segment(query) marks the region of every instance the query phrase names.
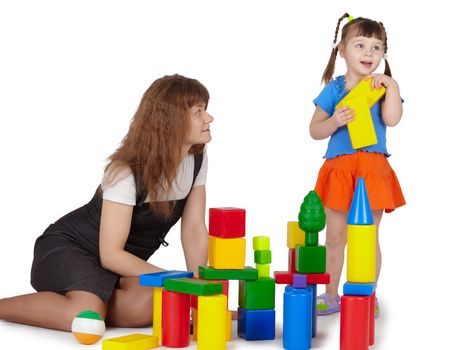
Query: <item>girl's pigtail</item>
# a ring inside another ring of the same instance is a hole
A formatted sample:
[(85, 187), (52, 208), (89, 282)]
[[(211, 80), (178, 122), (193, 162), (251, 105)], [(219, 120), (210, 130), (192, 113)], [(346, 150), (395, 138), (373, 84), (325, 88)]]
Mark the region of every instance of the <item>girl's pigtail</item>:
[(387, 44), (387, 34), (384, 26), (382, 22), (379, 22), (379, 23), (383, 30), (384, 36), (384, 55), (385, 69), (384, 74), (388, 76), (392, 77), (392, 75), (390, 67), (387, 56), (388, 47)]
[(338, 35), (340, 24), (342, 20), (349, 17), (349, 13), (346, 13), (340, 17), (337, 23), (334, 39), (332, 45), (332, 51), (327, 65), (322, 76), (322, 83), (327, 84), (329, 83), (333, 76), (335, 68), (335, 64), (338, 51), (337, 37)]

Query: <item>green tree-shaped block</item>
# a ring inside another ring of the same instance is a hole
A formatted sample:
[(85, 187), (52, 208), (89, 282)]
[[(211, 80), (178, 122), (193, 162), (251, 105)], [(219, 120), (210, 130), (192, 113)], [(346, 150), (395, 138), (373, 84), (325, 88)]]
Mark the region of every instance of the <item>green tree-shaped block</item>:
[(325, 214), (324, 207), (318, 195), (314, 191), (310, 191), (305, 197), (300, 207), (300, 211), (298, 217), (299, 226), (306, 234), (306, 245), (317, 245), (317, 236), (318, 232), (324, 229), (326, 222), (326, 218)]

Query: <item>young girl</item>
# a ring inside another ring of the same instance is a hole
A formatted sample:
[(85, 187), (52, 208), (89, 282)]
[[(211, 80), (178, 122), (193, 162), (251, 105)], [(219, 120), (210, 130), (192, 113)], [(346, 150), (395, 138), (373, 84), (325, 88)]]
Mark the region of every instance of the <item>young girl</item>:
[(137, 277), (141, 274), (162, 271), (161, 267), (150, 264), (146, 260), (162, 245), (167, 245), (165, 237), (171, 227), (181, 218), (181, 236), (187, 269), (196, 272), (198, 266), (207, 263), (208, 234), (205, 223), (205, 186), (207, 170), (207, 158), (203, 148), (211, 139), (209, 126), (214, 118), (206, 111), (209, 98), (208, 90), (198, 81), (178, 75), (159, 78), (146, 91), (134, 116), (127, 134), (119, 147), (109, 158), (101, 184), (89, 203), (61, 218), (49, 226), (36, 242), (31, 274), (31, 284), (39, 292), (0, 300), (0, 319), (59, 330), (70, 331), (71, 323), (76, 314), (84, 310), (94, 310), (104, 317), (108, 325), (124, 327), (137, 327), (152, 324), (152, 288), (139, 286)]
[[(327, 227), (326, 232), (327, 264), (326, 268), (331, 277), (331, 283), (326, 286), (326, 292), (318, 297), (318, 314), (323, 315), (331, 314), (339, 311), (340, 298), (338, 292), (339, 282), (343, 266), (347, 227), (345, 223), (357, 180), (360, 176), (364, 177), (375, 224), (378, 231), (383, 212), (390, 212), (406, 203), (397, 178), (388, 161), (389, 154), (386, 147), (386, 127), (398, 125), (402, 115), (402, 102), (397, 82), (392, 78), (386, 55), (387, 51), (387, 36), (383, 24), (366, 18), (352, 19), (347, 13), (338, 19), (331, 56), (323, 75), (322, 80), (326, 85), (320, 94), (314, 101), (316, 108), (310, 124), (310, 136), (317, 140), (330, 137), (324, 163), (320, 170), (315, 188), (325, 207)], [(372, 77), (371, 89), (386, 87), (386, 95), (370, 109), (378, 141), (377, 144), (356, 150), (352, 148), (346, 124), (355, 119), (354, 110), (344, 107), (334, 110), (337, 103), (345, 97), (350, 90), (363, 79)], [(345, 60), (347, 71), (345, 75), (339, 76), (332, 80), (337, 53)], [(377, 235), (376, 279), (378, 279), (381, 266), (381, 253)], [(384, 74), (372, 74), (384, 58), (385, 70)], [(347, 17), (349, 21), (343, 26), (340, 42), (336, 44), (340, 23)], [(376, 315), (378, 315), (378, 303), (376, 299)]]

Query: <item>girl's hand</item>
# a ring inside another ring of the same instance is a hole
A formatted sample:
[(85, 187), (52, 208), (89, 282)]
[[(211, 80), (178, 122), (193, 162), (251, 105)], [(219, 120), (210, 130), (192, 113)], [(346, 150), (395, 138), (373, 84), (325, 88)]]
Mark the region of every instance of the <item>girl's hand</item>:
[(332, 116), (332, 120), (333, 120), (337, 128), (345, 125), (354, 120), (354, 110), (348, 107), (344, 106), (336, 110)]
[(394, 88), (398, 86), (397, 82), (392, 78), (391, 77), (384, 74), (374, 74), (369, 77), (372, 77), (371, 90), (375, 88), (379, 89), (383, 86), (388, 89), (390, 88)]

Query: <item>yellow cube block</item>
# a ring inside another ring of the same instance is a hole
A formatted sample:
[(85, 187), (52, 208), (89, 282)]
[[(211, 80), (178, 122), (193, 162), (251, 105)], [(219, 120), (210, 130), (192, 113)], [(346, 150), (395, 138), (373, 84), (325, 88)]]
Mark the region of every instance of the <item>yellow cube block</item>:
[(162, 336), (162, 292), (163, 288), (161, 287), (153, 287), (153, 335), (157, 337), (159, 341), (160, 342), (161, 342)]
[(297, 245), (305, 245), (305, 232), (301, 229), (300, 228), (298, 222), (294, 221), (289, 221), (287, 224), (287, 247), (290, 249), (295, 249)]
[(376, 278), (376, 225), (347, 225), (347, 281), (354, 283), (370, 283), (375, 282)]
[(245, 265), (246, 239), (242, 238), (220, 238), (212, 236), (209, 236), (209, 265), (216, 269), (243, 269)]
[(270, 277), (270, 264), (256, 264), (256, 268), (258, 272), (258, 278), (266, 277)]
[(256, 250), (270, 250), (270, 237), (268, 236), (254, 236), (253, 239), (253, 249)]
[(102, 350), (143, 350), (155, 348), (159, 347), (159, 343), (157, 337), (140, 334), (133, 334), (130, 335), (114, 338), (104, 340), (102, 344)]
[(197, 345), (198, 350), (226, 350), (227, 320), (227, 297), (224, 295), (213, 295), (211, 296), (198, 296), (198, 312)]

